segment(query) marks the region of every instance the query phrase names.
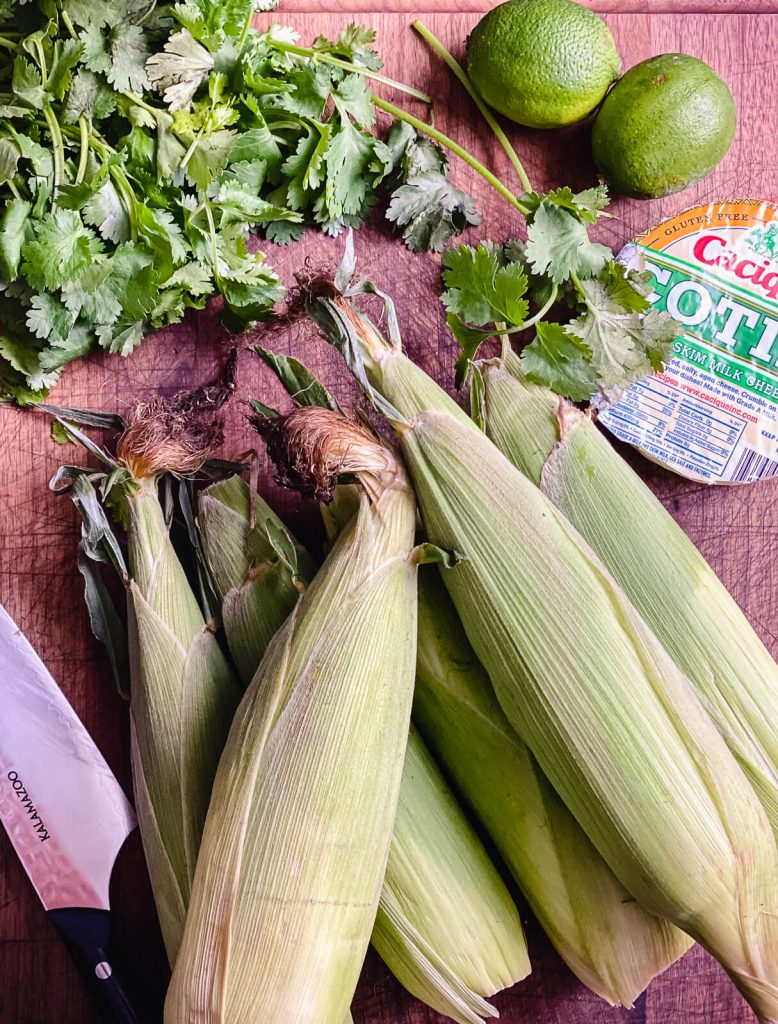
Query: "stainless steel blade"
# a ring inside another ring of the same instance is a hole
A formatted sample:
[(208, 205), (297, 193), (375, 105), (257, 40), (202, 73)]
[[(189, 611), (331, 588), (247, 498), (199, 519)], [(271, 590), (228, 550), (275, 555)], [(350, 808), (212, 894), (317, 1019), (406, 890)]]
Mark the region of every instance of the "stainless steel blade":
[(118, 851), (136, 823), (132, 808), (106, 762), (66, 698), (23, 634), (0, 604), (0, 818), (46, 910), (79, 906), (108, 910), (110, 877)]

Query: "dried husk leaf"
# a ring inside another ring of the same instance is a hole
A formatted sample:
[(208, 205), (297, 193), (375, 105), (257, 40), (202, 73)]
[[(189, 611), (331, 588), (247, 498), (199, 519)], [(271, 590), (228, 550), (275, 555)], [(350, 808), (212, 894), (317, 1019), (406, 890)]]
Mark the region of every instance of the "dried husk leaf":
[(681, 669), (686, 673), (731, 750), (747, 774), (778, 835), (778, 730), (774, 727), (778, 705), (778, 666), (714, 571), (657, 498), (600, 433), (590, 418), (543, 388), (522, 380), (518, 359), (511, 352), (498, 363), (482, 366), (487, 433), (504, 454), (539, 486), (593, 548)]
[[(471, 1024), (495, 1013), (482, 997), (509, 986), (530, 972), (525, 941), (516, 910), (504, 885), (415, 730), (411, 729), (387, 869), (372, 941), (391, 970), (412, 993), (432, 1007), (463, 1024)], [(303, 590), (294, 586), (290, 565), (274, 563), (267, 552), (259, 552), (263, 571), (255, 571), (256, 546), (250, 535), (260, 529), (261, 515), (256, 513), (254, 532), (250, 522), (250, 492), (244, 481), (237, 477), (209, 487), (201, 497), (198, 519), (217, 589), (226, 588), (223, 612), (227, 632), (240, 647), (235, 653), (236, 663), (258, 662), (265, 648), (266, 623), (287, 617)], [(339, 519), (330, 534), (336, 537), (359, 507), (358, 488), (339, 488), (338, 500), (325, 508)], [(300, 564), (311, 565), (311, 560), (290, 535)], [(227, 602), (234, 593), (241, 593), (241, 602)], [(256, 508), (266, 507), (260, 498)]]
[[(287, 1024), (342, 1024), (347, 1015), (375, 917), (397, 803), (409, 718), (415, 660), (416, 572), (411, 556), (415, 516), (413, 496), (398, 465), (384, 456), (383, 468), (369, 478), (373, 501), (363, 495), (357, 517), (338, 539), (323, 567), (269, 647), (239, 707), (219, 767), (201, 849), (182, 948), (174, 972), (164, 1014), (167, 1024), (283, 1022)], [(391, 463), (395, 470), (390, 482), (383, 473)]]
[(431, 747), (489, 835), (527, 899), (537, 919), (568, 966), (585, 985), (613, 1005), (631, 1006), (653, 977), (664, 970), (688, 949), (692, 940), (668, 922), (646, 912), (624, 889), (544, 776), (534, 758), (508, 722), (494, 694), (488, 677), (476, 658), (437, 571), (422, 569), (419, 581), (419, 636), (413, 717)]
[(675, 922), (717, 957), (763, 1021), (778, 1021), (778, 850), (762, 806), (687, 680), (585, 543), (547, 498), (495, 448), (442, 391), (430, 401), (430, 380), (395, 348), (364, 338), (361, 370), (397, 413), (397, 427), (430, 542), (463, 556), (443, 577), (474, 649), (488, 673), (505, 714), (534, 754), (544, 772), (624, 886), (651, 911)]

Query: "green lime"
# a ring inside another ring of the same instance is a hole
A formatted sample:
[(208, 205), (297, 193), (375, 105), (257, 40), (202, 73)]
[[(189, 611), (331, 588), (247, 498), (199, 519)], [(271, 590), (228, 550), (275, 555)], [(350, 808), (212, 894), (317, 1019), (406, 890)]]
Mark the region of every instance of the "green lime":
[(728, 87), (706, 63), (689, 55), (670, 53), (651, 58), (630, 69), (611, 90), (597, 115), (592, 132), (592, 149), (595, 163), (615, 192), (639, 198), (654, 198), (674, 193), (703, 178), (727, 153), (735, 134), (737, 114), (734, 100)]
[(484, 100), (500, 113), (523, 125), (541, 128), (559, 127), (582, 119), (596, 107), (620, 72), (621, 63), (612, 34), (603, 20), (592, 11), (571, 0), (508, 0), (485, 15), (467, 39), (467, 60), (469, 75)]

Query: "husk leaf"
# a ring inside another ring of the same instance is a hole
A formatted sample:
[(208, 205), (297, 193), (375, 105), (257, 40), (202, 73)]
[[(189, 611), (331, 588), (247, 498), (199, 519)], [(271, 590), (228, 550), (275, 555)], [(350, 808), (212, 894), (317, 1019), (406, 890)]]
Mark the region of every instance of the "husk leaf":
[(622, 587), (679, 667), (686, 673), (731, 750), (747, 774), (778, 835), (778, 730), (774, 727), (778, 706), (778, 666), (714, 571), (657, 498), (606, 440), (589, 417), (543, 388), (522, 380), (518, 359), (511, 352), (498, 363), (482, 366), (487, 434), (513, 463), (530, 477), (584, 537)]
[(476, 658), (437, 572), (422, 568), (419, 581), (419, 639), (413, 716), (425, 738), (486, 830), (527, 899), (537, 919), (568, 966), (585, 985), (613, 1005), (630, 1006), (653, 978), (689, 949), (691, 939), (664, 920), (647, 913), (624, 889), (544, 776), (537, 763), (503, 714), (486, 674)]

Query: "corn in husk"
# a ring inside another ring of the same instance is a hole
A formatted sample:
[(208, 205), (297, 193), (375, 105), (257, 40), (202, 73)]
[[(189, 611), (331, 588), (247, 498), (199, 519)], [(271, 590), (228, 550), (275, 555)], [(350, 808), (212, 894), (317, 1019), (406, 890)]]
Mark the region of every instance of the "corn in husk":
[(485, 671), (476, 659), (438, 574), (422, 569), (419, 582), (419, 637), (413, 719), (485, 828), (526, 897), (541, 926), (569, 967), (584, 984), (613, 1005), (630, 1006), (652, 978), (683, 954), (691, 944), (689, 937), (662, 919), (648, 913), (625, 891), (542, 773), (537, 764), (502, 712)]
[[(530, 972), (525, 942), (516, 910), (506, 889), (416, 731), (411, 729), (390, 853), (372, 941), (380, 955), (406, 988), (433, 1008), (457, 1021), (474, 1022), (495, 1013), (482, 998), (514, 983)], [(224, 624), (236, 663), (244, 667), (244, 682), (249, 682), (271, 636), (291, 612), (312, 572), (312, 561), (259, 495), (252, 498), (245, 481), (235, 477), (209, 486), (200, 497), (198, 522), (208, 562), (222, 602)]]
[[(158, 483), (166, 472), (185, 473), (197, 471), (221, 438), (221, 424), (215, 413), (229, 389), (210, 388), (205, 418), (200, 415), (200, 392), (185, 393), (168, 400), (157, 399), (134, 406), (114, 458), (65, 420), (61, 426), (108, 467), (99, 488), (102, 499), (80, 470), (67, 469), (63, 475), (80, 475), (80, 487), (70, 489), (84, 519), (83, 535), (90, 558), (111, 563), (122, 573), (128, 592), (131, 752), (135, 801), (146, 860), (167, 953), (172, 965), (181, 941), (199, 845), (217, 764), (241, 691), (190, 586), (169, 537), (169, 525), (160, 502)], [(111, 515), (126, 529), (129, 571), (117, 561), (119, 546), (107, 517)], [(70, 410), (77, 421), (99, 426), (107, 417)], [(109, 642), (120, 645), (126, 641), (115, 636)], [(96, 631), (108, 643), (106, 633)]]
[(414, 498), (397, 457), (366, 431), (329, 411), (302, 408), (286, 419), (282, 440), (291, 459), (325, 477), (341, 472), (357, 474), (363, 487), (358, 514), (338, 538), (322, 568), (271, 643), (237, 711), (218, 770), (203, 839), (182, 947), (175, 967), (165, 1009), (166, 1024), (256, 1024), (344, 1024), (375, 919), (399, 791), (411, 707), (416, 641), (416, 569), (413, 558), (415, 513)]
[(487, 434), (504, 454), (541, 489), (589, 543), (682, 670), (693, 683), (703, 703), (760, 798), (776, 833), (778, 821), (778, 667), (717, 575), (659, 501), (583, 413), (548, 390), (522, 379), (519, 359), (508, 349), (500, 360), (480, 365), (482, 405)]
[(391, 345), (331, 287), (310, 299), (309, 308), (365, 385), (380, 394), (382, 407), (394, 421), (430, 542), (463, 556), (443, 576), (473, 648), (488, 673), (506, 716), (532, 751), (545, 774), (627, 890), (650, 911), (672, 920), (717, 957), (763, 1021), (778, 1021), (778, 849), (760, 802), (688, 682), (585, 542), (539, 490), (502, 455), (441, 389), (403, 355), (396, 340)]

